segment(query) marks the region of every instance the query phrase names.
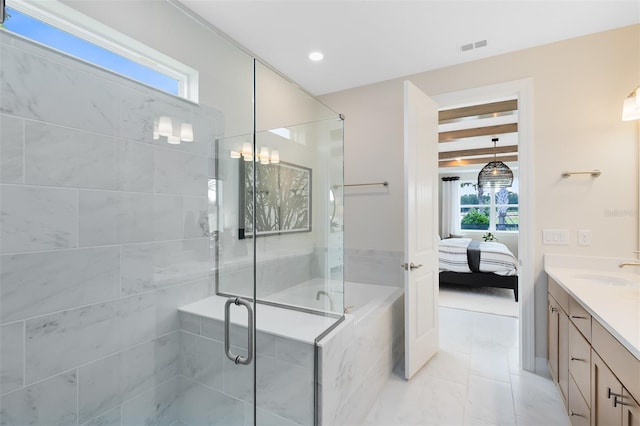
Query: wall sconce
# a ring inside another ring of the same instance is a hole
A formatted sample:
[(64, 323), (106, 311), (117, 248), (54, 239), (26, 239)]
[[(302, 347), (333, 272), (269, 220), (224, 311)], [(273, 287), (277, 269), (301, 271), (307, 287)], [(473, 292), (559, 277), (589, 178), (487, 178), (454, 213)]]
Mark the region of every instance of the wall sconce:
[(622, 119), (624, 121), (628, 121), (640, 119), (640, 86), (628, 95), (623, 104)]
[(182, 142), (194, 142), (193, 124), (186, 122), (182, 122), (179, 127), (179, 135), (174, 135), (174, 127), (178, 129), (178, 126), (174, 126), (171, 117), (167, 116), (161, 116), (154, 120), (153, 137), (154, 140), (159, 140), (161, 136), (167, 138), (167, 143), (175, 145), (179, 144)]
[(193, 128), (192, 124), (185, 122), (184, 121), (181, 125), (180, 136), (180, 140), (184, 142), (194, 142)]

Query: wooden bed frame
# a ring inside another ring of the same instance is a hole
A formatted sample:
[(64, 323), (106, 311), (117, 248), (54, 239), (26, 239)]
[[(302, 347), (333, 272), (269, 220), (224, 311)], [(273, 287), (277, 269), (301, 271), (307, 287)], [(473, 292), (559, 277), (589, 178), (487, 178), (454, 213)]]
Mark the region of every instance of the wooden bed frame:
[(446, 271), (441, 271), (439, 274), (439, 283), (462, 285), (467, 285), (477, 287), (492, 287), (510, 289), (514, 290), (514, 296), (516, 303), (518, 300), (518, 276), (503, 276), (492, 273), (477, 272), (465, 273)]

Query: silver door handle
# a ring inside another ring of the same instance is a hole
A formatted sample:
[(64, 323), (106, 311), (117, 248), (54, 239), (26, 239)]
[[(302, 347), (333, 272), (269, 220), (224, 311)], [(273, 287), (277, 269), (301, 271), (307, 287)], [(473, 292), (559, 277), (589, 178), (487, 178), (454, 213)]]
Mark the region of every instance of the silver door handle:
[[(255, 347), (254, 342), (254, 319), (253, 310), (251, 304), (247, 301), (238, 297), (228, 299), (225, 303), (224, 341), (225, 355), (236, 364), (249, 365), (253, 359)], [(235, 304), (237, 306), (243, 305), (247, 308), (248, 316), (248, 339), (247, 356), (245, 357), (233, 354), (230, 349), (230, 308), (231, 304)]]
[(415, 265), (412, 261), (410, 264), (404, 263), (399, 266), (403, 267), (406, 271), (417, 269), (423, 266), (422, 264)]

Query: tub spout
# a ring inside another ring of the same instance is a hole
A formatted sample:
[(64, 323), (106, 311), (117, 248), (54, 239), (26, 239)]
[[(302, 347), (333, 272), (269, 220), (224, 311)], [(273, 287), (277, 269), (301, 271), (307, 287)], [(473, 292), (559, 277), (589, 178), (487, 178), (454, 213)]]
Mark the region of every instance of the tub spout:
[(329, 302), (329, 306), (331, 311), (335, 311), (334, 306), (333, 300), (332, 299), (328, 292), (324, 291), (325, 290), (321, 290), (316, 293), (316, 300), (319, 301), (321, 295), (325, 295), (328, 298)]

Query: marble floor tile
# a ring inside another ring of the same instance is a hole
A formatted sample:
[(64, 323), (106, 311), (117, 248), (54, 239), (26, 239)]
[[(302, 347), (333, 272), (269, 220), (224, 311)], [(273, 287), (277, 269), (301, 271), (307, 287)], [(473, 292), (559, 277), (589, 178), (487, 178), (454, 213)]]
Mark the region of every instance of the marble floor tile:
[(364, 425), (372, 426), (415, 425), (551, 425), (570, 425), (555, 385), (550, 379), (521, 370), (519, 364), (518, 337), (518, 319), (440, 307), (440, 351), (408, 382), (403, 377), (403, 362), (399, 363), (367, 415)]
[(565, 409), (558, 396), (558, 392), (555, 385), (550, 380), (528, 372), (523, 371), (521, 375), (511, 375), (511, 382), (514, 401), (515, 411), (518, 418), (518, 425), (529, 425), (568, 426), (570, 422), (565, 413)]
[(473, 348), (470, 359), (470, 374), (492, 379), (503, 381), (508, 383), (510, 379), (510, 372), (509, 367), (508, 354), (503, 351), (490, 350), (483, 347)]
[(500, 425), (515, 425), (516, 423), (513, 401), (510, 384), (496, 380), (478, 376), (470, 375), (469, 379), (467, 397), (465, 412), (471, 417), (488, 422)]

